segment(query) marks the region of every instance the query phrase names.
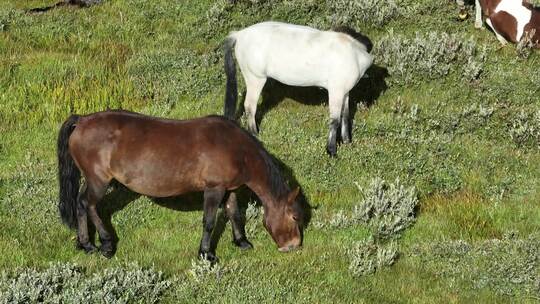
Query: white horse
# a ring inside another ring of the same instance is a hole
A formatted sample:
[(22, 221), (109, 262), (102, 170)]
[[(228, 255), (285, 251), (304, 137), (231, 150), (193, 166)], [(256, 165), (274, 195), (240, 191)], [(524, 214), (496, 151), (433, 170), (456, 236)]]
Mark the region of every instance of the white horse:
[(232, 53), (233, 49), (245, 81), (247, 89), (244, 105), (248, 120), (248, 130), (257, 135), (255, 116), (258, 99), (268, 77), (290, 86), (317, 86), (328, 90), (331, 123), (327, 146), (327, 152), (332, 156), (336, 155), (337, 130), (341, 120), (341, 136), (343, 142), (350, 142), (349, 117), (349, 92), (363, 76), (374, 60), (369, 53), (372, 47), (371, 41), (366, 37), (348, 28), (343, 27), (330, 31), (322, 31), (309, 27), (277, 22), (263, 22), (232, 33), (225, 39), (225, 70), (227, 77), (227, 86), (224, 111), (225, 116), (231, 119), (235, 118), (237, 98), (236, 68)]

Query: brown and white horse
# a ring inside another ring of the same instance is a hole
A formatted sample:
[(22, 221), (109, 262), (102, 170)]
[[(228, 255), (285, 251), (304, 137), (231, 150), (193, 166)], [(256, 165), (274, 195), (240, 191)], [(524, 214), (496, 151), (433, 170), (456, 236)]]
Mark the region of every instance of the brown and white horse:
[(475, 24), (476, 28), (482, 28), (482, 15), (486, 16), (486, 22), (494, 32), (498, 40), (505, 46), (508, 42), (519, 43), (527, 34), (537, 48), (539, 47), (540, 35), (540, 11), (532, 6), (529, 1), (511, 0), (475, 0), (476, 9)]

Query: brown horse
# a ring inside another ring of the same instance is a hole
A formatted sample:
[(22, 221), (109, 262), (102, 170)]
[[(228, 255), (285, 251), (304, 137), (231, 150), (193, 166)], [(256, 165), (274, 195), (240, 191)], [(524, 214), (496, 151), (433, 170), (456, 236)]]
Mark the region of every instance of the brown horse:
[[(285, 252), (300, 246), (302, 242), (302, 210), (296, 199), (299, 189), (291, 191), (283, 179), (275, 162), (259, 141), (232, 121), (216, 116), (187, 120), (162, 119), (124, 111), (105, 111), (83, 116), (72, 115), (64, 122), (59, 133), (58, 150), (60, 189), (59, 210), (64, 223), (73, 228), (77, 228), (78, 247), (88, 252), (96, 250), (88, 235), (87, 213), (98, 231), (103, 255), (110, 257), (114, 251), (111, 235), (104, 226), (96, 210), (98, 202), (102, 199), (110, 182), (114, 179), (135, 192), (154, 197), (168, 197), (196, 191), (204, 191), (204, 202), (203, 233), (198, 254), (212, 260), (216, 259), (215, 254), (210, 247), (210, 238), (216, 222), (216, 212), (226, 193), (246, 184), (261, 199), (264, 209), (263, 224), (276, 243), (280, 251)], [(231, 192), (225, 204), (225, 211), (231, 222), (235, 244), (244, 249), (252, 247), (245, 235), (244, 226), (238, 209), (235, 192)], [(82, 173), (84, 182), (80, 193), (78, 184)]]

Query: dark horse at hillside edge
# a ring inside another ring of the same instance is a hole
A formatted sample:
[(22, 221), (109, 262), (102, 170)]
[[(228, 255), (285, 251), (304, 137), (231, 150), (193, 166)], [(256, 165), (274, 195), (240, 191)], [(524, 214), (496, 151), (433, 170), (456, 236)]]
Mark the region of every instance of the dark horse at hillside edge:
[[(124, 111), (104, 111), (84, 116), (72, 115), (62, 125), (58, 139), (58, 151), (60, 190), (59, 210), (64, 224), (77, 229), (77, 246), (87, 252), (95, 251), (96, 247), (90, 242), (87, 221), (88, 215), (97, 229), (101, 243), (101, 253), (110, 258), (114, 251), (111, 234), (107, 230), (97, 212), (97, 204), (103, 197), (110, 182), (114, 179), (134, 192), (153, 197), (167, 197), (198, 191), (204, 191), (204, 203), (203, 232), (198, 255), (211, 260), (217, 259), (210, 245), (211, 237), (216, 221), (216, 212), (228, 191), (233, 191), (245, 184), (261, 199), (264, 209), (263, 224), (281, 251), (285, 252), (300, 246), (302, 242), (303, 211), (297, 200), (298, 188), (291, 191), (283, 179), (275, 162), (259, 141), (232, 121), (218, 116), (211, 116), (189, 120), (162, 119)], [(246, 236), (235, 193), (230, 192), (224, 208), (232, 226), (234, 243), (245, 250), (252, 247)], [(84, 179), (83, 186), (79, 189), (81, 174)]]

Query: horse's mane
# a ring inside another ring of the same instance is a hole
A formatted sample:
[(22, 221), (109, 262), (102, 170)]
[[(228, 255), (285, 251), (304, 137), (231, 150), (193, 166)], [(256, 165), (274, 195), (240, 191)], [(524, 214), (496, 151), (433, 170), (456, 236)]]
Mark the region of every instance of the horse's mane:
[[(239, 127), (248, 137), (252, 139), (258, 149), (258, 151), (262, 157), (266, 166), (269, 178), (269, 182), (270, 190), (272, 194), (275, 198), (280, 199), (287, 195), (290, 191), (289, 187), (282, 175), (279, 167), (276, 160), (274, 158), (264, 147), (262, 143), (259, 139), (243, 128), (235, 121), (227, 120)], [(222, 118), (224, 118), (220, 116), (214, 116)]]
[(352, 38), (356, 40), (360, 43), (366, 46), (367, 51), (370, 53), (373, 47), (372, 41), (366, 36), (347, 26), (343, 26), (334, 27), (331, 31), (343, 33), (348, 35)]

